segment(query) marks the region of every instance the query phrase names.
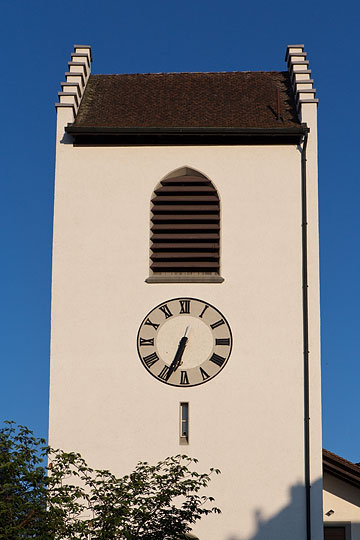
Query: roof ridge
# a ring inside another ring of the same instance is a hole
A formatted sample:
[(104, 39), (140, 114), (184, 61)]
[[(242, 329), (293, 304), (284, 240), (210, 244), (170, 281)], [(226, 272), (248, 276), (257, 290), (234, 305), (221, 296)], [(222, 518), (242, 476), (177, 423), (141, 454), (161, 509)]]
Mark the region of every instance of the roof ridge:
[(118, 77), (125, 76), (148, 75), (200, 75), (233, 74), (243, 74), (247, 73), (256, 74), (267, 74), (265, 73), (274, 74), (279, 74), (288, 73), (284, 70), (260, 70), (256, 71), (252, 70), (242, 70), (244, 71), (236, 70), (231, 71), (200, 71), (178, 72), (175, 71), (171, 72), (147, 72), (141, 73), (137, 72), (133, 73), (92, 73), (91, 77), (98, 76), (114, 76)]

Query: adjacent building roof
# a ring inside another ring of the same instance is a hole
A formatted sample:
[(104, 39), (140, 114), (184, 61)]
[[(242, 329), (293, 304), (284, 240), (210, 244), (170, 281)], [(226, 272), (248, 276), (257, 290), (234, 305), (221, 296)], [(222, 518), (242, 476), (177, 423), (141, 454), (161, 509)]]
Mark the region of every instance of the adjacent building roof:
[(327, 450), (323, 449), (323, 471), (331, 474), (357, 487), (360, 487), (360, 466), (349, 461)]
[(82, 101), (72, 128), (83, 130), (127, 128), (255, 128), (264, 129), (299, 128), (300, 124), (296, 111), (294, 96), (288, 72), (270, 72), (175, 73), (114, 75), (90, 75)]

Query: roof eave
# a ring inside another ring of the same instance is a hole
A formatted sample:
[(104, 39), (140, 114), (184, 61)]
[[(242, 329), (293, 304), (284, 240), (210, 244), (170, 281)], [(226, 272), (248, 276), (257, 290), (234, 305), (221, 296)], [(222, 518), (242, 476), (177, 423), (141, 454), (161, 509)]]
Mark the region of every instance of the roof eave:
[(347, 462), (338, 456), (324, 449), (323, 452), (323, 471), (328, 473), (348, 483), (360, 488), (360, 467), (350, 462)]
[(267, 135), (271, 136), (284, 135), (305, 135), (307, 128), (302, 125), (294, 127), (273, 127), (269, 128), (249, 127), (244, 128), (236, 127), (108, 127), (80, 126), (68, 125), (65, 129), (67, 133), (74, 135), (109, 134), (113, 135), (118, 134), (124, 135), (125, 134), (180, 134), (211, 134), (234, 135)]
[(225, 145), (242, 145), (246, 144), (255, 145), (280, 144), (284, 145), (291, 144), (299, 144), (307, 130), (306, 126), (270, 128), (241, 128), (233, 127), (229, 128), (219, 127), (214, 128), (204, 127), (134, 127), (124, 127), (120, 128), (106, 127), (88, 127), (69, 125), (66, 129), (67, 133), (73, 137), (75, 145)]

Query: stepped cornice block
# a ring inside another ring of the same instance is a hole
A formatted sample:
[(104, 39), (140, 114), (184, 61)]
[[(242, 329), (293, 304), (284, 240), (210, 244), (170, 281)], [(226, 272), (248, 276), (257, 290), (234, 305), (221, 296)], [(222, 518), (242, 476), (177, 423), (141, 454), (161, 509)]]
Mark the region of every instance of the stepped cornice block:
[(75, 106), (77, 107), (79, 103), (77, 93), (67, 92), (58, 92), (59, 99), (60, 103), (73, 103), (75, 100)]
[(318, 99), (315, 98), (316, 90), (313, 86), (314, 81), (311, 77), (311, 69), (309, 69), (309, 60), (307, 60), (307, 54), (304, 50), (304, 44), (298, 45), (289, 45), (286, 52), (285, 59), (287, 63), (289, 73), (293, 88), (299, 116), (302, 120), (302, 108), (303, 104), (313, 104), (317, 107)]
[(74, 45), (74, 49), (75, 53), (85, 53), (89, 58), (91, 64), (92, 61), (92, 55), (91, 46), (87, 45)]
[(81, 88), (83, 88), (85, 84), (85, 81), (84, 74), (79, 72), (65, 72), (65, 76), (67, 80), (66, 82), (73, 82), (78, 83)]
[(298, 45), (288, 45), (285, 57), (285, 60), (287, 63), (289, 55), (294, 54), (300, 54), (304, 52), (304, 44), (300, 44)]
[(89, 69), (90, 67), (90, 59), (88, 55), (84, 53), (71, 53), (71, 58), (73, 62), (82, 62), (86, 64)]
[(88, 71), (85, 63), (83, 62), (68, 62), (69, 70), (71, 72), (82, 70), (83, 70), (85, 77), (87, 77), (88, 73)]
[(91, 64), (92, 60), (91, 47), (87, 45), (74, 45), (74, 51), (70, 55), (71, 59), (68, 63), (68, 71), (65, 72), (66, 81), (61, 83), (62, 91), (58, 93), (59, 98), (59, 102), (55, 104), (57, 110), (68, 107), (72, 108), (74, 119), (82, 99), (91, 70)]
[(75, 92), (80, 99), (81, 96), (81, 92), (79, 83), (73, 82), (60, 82), (63, 92)]

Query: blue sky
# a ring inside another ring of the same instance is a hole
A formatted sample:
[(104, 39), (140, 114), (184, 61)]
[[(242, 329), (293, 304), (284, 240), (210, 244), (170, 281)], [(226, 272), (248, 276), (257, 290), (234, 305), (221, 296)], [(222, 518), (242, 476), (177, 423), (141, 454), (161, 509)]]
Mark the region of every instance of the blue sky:
[(1, 288), (0, 331), (1, 382), (0, 391), (0, 419), (13, 419), (34, 429), (36, 435), (47, 436), (50, 318), (51, 255), (55, 133), (56, 115), (54, 105), (74, 43), (91, 44), (93, 51), (93, 73), (116, 73), (190, 71), (285, 70), (284, 54), (287, 43), (305, 43), (319, 98), (319, 167), (323, 410), (323, 446), (353, 461), (360, 461), (359, 392), (360, 263), (359, 234), (360, 229), (357, 130), (359, 113), (358, 96), (360, 83), (358, 30), (360, 19), (359, 2), (346, 0), (339, 4), (332, 1), (309, 2), (261, 1), (256, 2), (199, 0), (176, 2), (160, 0), (127, 2), (111, 0), (78, 2), (63, 0), (58, 2), (37, 0), (0, 0), (0, 38), (2, 57), (0, 216), (2, 259), (0, 267)]

